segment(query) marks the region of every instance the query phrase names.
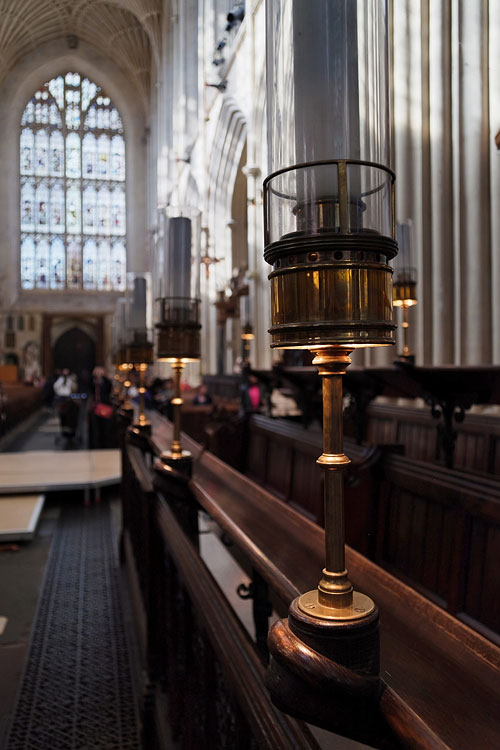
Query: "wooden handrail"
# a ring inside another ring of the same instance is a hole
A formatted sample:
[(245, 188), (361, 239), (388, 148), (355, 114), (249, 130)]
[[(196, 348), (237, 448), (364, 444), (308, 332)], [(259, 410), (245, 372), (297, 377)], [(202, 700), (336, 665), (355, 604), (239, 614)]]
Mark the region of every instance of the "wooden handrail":
[[(447, 744), (455, 750), (494, 746), (500, 742), (500, 733), (495, 720), (495, 698), (500, 692), (500, 649), (393, 576), (352, 550), (347, 548), (347, 564), (354, 587), (373, 596), (381, 612), (381, 676), (388, 687), (384, 691), (379, 707), (406, 747), (443, 747)], [(218, 523), (243, 554), (247, 555), (280, 598), (287, 602), (297, 594), (314, 586), (323, 560), (323, 531), (250, 480), (216, 459), (186, 438), (185, 443), (196, 457), (191, 487), (196, 499)], [(428, 744), (418, 745), (418, 739), (425, 734), (431, 739)], [(162, 424), (163, 439), (168, 435), (168, 425)], [(475, 746), (471, 738), (482, 738)]]
[(265, 668), (260, 660), (248, 635), (238, 620), (226, 599), (196, 551), (186, 538), (173, 513), (165, 502), (160, 502), (158, 509), (158, 522), (164, 540), (193, 603), (196, 615), (202, 622), (216, 654), (226, 670), (228, 678), (258, 742), (260, 747), (271, 750), (310, 749), (319, 747), (305, 725), (288, 717), (273, 707), (267, 694), (264, 683)]

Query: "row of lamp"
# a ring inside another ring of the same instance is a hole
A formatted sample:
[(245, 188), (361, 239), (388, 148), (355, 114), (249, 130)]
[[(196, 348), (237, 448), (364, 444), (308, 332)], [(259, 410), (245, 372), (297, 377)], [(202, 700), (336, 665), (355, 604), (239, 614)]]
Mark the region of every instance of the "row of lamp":
[[(324, 438), (323, 453), (317, 461), (325, 473), (325, 565), (318, 586), (292, 603), (287, 626), (297, 638), (333, 656), (351, 670), (373, 674), (378, 670), (377, 606), (366, 594), (354, 590), (345, 568), (343, 471), (350, 461), (343, 451), (342, 410), (342, 378), (355, 348), (385, 346), (393, 343), (392, 299), (405, 310), (417, 300), (411, 268), (404, 268), (393, 293), (391, 261), (397, 254), (394, 196), (394, 174), (390, 167), (390, 145), (387, 0), (367, 0), (363, 3), (338, 0), (267, 0), (267, 100), (270, 172), (264, 183), (265, 260), (271, 265), (272, 348), (311, 349), (323, 383)], [(192, 251), (198, 248), (199, 215), (179, 210), (167, 217), (164, 229), (166, 251), (156, 265), (157, 304), (157, 360), (170, 362), (175, 373), (174, 438), (165, 460), (181, 461), (186, 458), (180, 442), (181, 374), (186, 362), (200, 359), (199, 260)], [(140, 371), (152, 360), (153, 348), (145, 333), (145, 319), (136, 317), (124, 362), (133, 362)], [(135, 284), (132, 311), (142, 302), (143, 287)], [(339, 651), (336, 644), (348, 640), (351, 647)], [(279, 673), (279, 659), (271, 662), (271, 672)], [(250, 341), (251, 329), (244, 333)]]
[[(131, 409), (128, 393), (131, 383), (131, 371), (138, 373), (139, 411), (135, 427), (142, 431), (150, 432), (150, 424), (147, 419), (145, 409), (145, 375), (148, 368), (155, 360), (170, 363), (174, 374), (174, 396), (172, 400), (174, 419), (174, 429), (171, 447), (162, 456), (165, 461), (181, 461), (189, 459), (189, 454), (182, 450), (180, 438), (180, 414), (182, 405), (181, 386), (181, 376), (186, 364), (200, 359), (200, 298), (199, 253), (200, 215), (197, 210), (169, 208), (165, 215), (165, 224), (162, 228), (161, 252), (156, 253), (153, 281), (150, 286), (145, 274), (128, 274), (126, 295), (117, 301), (117, 308), (112, 325), (112, 346), (114, 362), (122, 376), (125, 409)], [(148, 299), (152, 294), (155, 299), (155, 316), (156, 346), (154, 346), (151, 326), (147, 325)]]

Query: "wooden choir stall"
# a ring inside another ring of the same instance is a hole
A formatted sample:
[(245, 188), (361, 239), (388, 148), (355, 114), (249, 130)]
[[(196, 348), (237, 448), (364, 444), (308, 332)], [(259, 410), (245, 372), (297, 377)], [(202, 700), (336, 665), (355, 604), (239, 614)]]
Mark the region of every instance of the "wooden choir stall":
[[(496, 476), (443, 467), (403, 455), (385, 446), (360, 446), (347, 438), (345, 447), (352, 461), (345, 483), (348, 570), (355, 588), (372, 596), (380, 612), (380, 669), (376, 675), (353, 672), (305, 645), (298, 653), (282, 626), (292, 599), (315, 585), (324, 557), (321, 500), (321, 472), (312, 459), (320, 447), (320, 435), (293, 424), (256, 415), (245, 422), (241, 472), (185, 435), (182, 442), (194, 458), (188, 473), (180, 473), (160, 458), (173, 436), (170, 422), (153, 414), (151, 435), (123, 422), (123, 506), (122, 559), (132, 595), (134, 619), (139, 637), (142, 715), (147, 748), (167, 748), (170, 731), (181, 748), (317, 748), (323, 745), (314, 725), (377, 748), (480, 750), (499, 746), (498, 698), (500, 694), (500, 594), (496, 568), (500, 535), (500, 487)], [(252, 583), (239, 589), (251, 601), (253, 614), (252, 634), (243, 626), (201, 554), (207, 523)], [(280, 665), (280, 680), (265, 675), (270, 653), (275, 661), (290, 646), (286, 662)], [(269, 621), (279, 618), (268, 641)], [(209, 429), (206, 444), (215, 438)]]

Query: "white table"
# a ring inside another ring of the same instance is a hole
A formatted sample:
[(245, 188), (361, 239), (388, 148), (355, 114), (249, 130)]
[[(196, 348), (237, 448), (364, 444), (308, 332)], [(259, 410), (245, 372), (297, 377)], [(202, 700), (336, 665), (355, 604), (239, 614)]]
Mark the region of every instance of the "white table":
[(45, 497), (43, 494), (34, 494), (32, 495), (18, 495), (0, 496), (0, 542), (22, 541), (31, 540), (35, 535), (37, 524), (43, 508)]
[(32, 451), (0, 454), (0, 494), (17, 493), (37, 493), (51, 491), (81, 489), (88, 490), (119, 483), (121, 479), (121, 463), (120, 450), (108, 450), (48, 451)]

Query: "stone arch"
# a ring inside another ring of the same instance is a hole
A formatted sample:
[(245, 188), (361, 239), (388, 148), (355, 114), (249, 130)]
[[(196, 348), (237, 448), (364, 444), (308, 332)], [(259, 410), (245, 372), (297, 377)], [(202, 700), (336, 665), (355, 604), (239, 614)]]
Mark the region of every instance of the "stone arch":
[(95, 342), (80, 323), (69, 328), (56, 339), (53, 345), (52, 354), (53, 364), (55, 369), (59, 369), (68, 368), (82, 379), (82, 376), (88, 380), (96, 363), (96, 344)]
[(238, 173), (242, 168), (242, 157), (245, 151), (247, 135), (247, 125), (245, 116), (235, 101), (228, 97), (223, 97), (212, 144), (214, 144), (210, 160), (208, 182), (210, 189), (207, 198), (205, 217), (210, 243), (208, 253), (220, 259), (210, 274), (205, 290), (205, 297), (207, 301), (204, 325), (209, 334), (205, 339), (211, 343), (210, 351), (206, 350), (204, 355), (208, 368), (214, 371), (216, 367), (215, 343), (217, 339), (216, 332), (216, 320), (214, 303), (218, 289), (231, 278), (232, 268), (232, 253), (233, 199), (235, 186), (241, 187), (240, 183), (236, 184)]

